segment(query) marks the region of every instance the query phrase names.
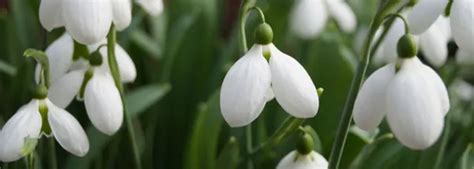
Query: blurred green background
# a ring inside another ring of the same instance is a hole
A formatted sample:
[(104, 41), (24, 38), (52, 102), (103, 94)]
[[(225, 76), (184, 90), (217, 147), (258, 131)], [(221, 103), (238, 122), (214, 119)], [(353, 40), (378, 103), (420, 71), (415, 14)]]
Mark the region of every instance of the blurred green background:
[[(244, 128), (231, 129), (224, 121), (219, 111), (219, 88), (227, 69), (242, 55), (239, 51), (238, 16), (240, 0), (165, 0), (165, 11), (161, 16), (151, 17), (134, 4), (133, 25), (118, 34), (118, 42), (128, 51), (137, 67), (138, 77), (135, 82), (126, 86), (127, 104), (134, 118), (135, 129), (144, 168), (175, 169), (221, 169), (244, 168), (245, 153)], [(310, 125), (317, 133), (321, 143), (315, 148), (328, 159), (348, 89), (357, 64), (358, 54), (353, 46), (355, 33), (347, 34), (340, 32), (334, 22), (330, 21), (322, 35), (314, 40), (304, 41), (297, 38), (288, 30), (288, 16), (293, 0), (258, 0), (257, 5), (263, 9), (268, 22), (274, 29), (274, 42), (278, 48), (296, 58), (307, 69), (316, 85), (325, 89), (320, 101), (319, 113), (315, 118), (306, 120), (305, 125)], [(446, 122), (447, 130), (434, 146), (424, 151), (412, 151), (402, 146), (392, 137), (384, 135), (389, 132), (387, 125), (383, 124), (378, 135), (365, 135), (355, 131), (350, 132), (343, 158), (341, 168), (368, 169), (429, 169), (437, 167), (448, 169), (468, 167), (463, 164), (473, 165), (474, 153), (472, 145), (474, 141), (474, 106), (471, 101), (461, 101), (453, 97), (451, 111)], [(33, 85), (34, 62), (21, 56), (26, 48), (44, 49), (65, 30), (59, 29), (47, 34), (38, 21), (39, 0), (0, 0), (0, 126), (15, 113), (17, 109), (31, 99), (30, 89)], [(68, 109), (80, 122), (87, 131), (91, 146), (90, 151), (85, 158), (74, 157), (56, 145), (58, 168), (77, 169), (124, 169), (133, 168), (133, 156), (125, 127), (112, 137), (101, 134), (90, 123), (82, 103), (75, 101)], [(288, 116), (275, 101), (271, 101), (258, 119), (252, 123), (255, 146), (267, 139)], [(258, 154), (254, 158), (257, 169), (274, 169), (279, 160), (295, 147), (291, 136), (287, 141), (271, 150)], [(358, 18), (358, 27), (367, 27), (379, 4), (380, 0), (350, 0), (350, 4)], [(48, 158), (48, 139), (43, 138), (37, 149), (37, 168), (51, 168)], [(247, 23), (248, 45), (252, 44), (254, 27), (259, 19), (252, 13)], [(453, 79), (452, 73), (456, 68), (449, 63), (439, 70), (447, 82)], [(3, 168), (25, 168), (23, 160), (8, 164), (1, 164)], [(227, 144), (231, 136), (236, 138), (233, 143)]]

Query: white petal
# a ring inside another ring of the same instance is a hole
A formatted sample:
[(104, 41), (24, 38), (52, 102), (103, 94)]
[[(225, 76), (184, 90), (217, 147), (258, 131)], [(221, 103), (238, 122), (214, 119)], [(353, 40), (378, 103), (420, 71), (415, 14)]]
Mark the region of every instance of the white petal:
[(112, 0), (113, 14), (113, 21), (117, 28), (117, 30), (122, 30), (126, 28), (130, 25), (132, 18), (132, 16), (131, 11), (132, 11), (131, 0)]
[(387, 118), (389, 125), (397, 139), (406, 146), (412, 149), (424, 149), (434, 144), (440, 135), (443, 128), (444, 114), (442, 106), (440, 102), (439, 94), (433, 82), (428, 80), (429, 78), (425, 76), (426, 74), (417, 58), (407, 59), (395, 76), (388, 87), (386, 104), (387, 108)]
[(364, 83), (358, 94), (354, 104), (353, 112), (353, 116), (355, 124), (360, 128), (367, 131), (371, 131), (377, 128), (377, 127), (381, 122), (386, 113), (386, 108), (385, 104), (386, 100), (386, 90), (389, 83), (395, 74), (395, 68), (394, 64), (389, 64), (379, 69), (372, 74)]
[(441, 107), (444, 116), (445, 115), (447, 114), (450, 108), (450, 102), (448, 93), (447, 88), (439, 75), (430, 67), (421, 64), (420, 67), (424, 72), (423, 77), (426, 82), (432, 84), (435, 89), (437, 95), (439, 100), (439, 103), (438, 103)]
[(408, 22), (410, 26), (412, 33), (416, 34), (420, 34), (427, 30), (436, 20), (443, 12), (448, 2), (448, 0), (419, 0), (418, 2), (413, 8), (408, 15)]
[(84, 1), (72, 0), (64, 0), (63, 5), (64, 21), (67, 32), (77, 41), (83, 44), (91, 44), (99, 41), (105, 38), (111, 25), (112, 21), (112, 8), (110, 0), (88, 0)]
[(30, 102), (19, 109), (7, 122), (0, 133), (0, 138), (1, 142), (0, 147), (0, 161), (7, 162), (16, 161), (22, 157), (22, 149), (27, 138), (40, 138), (41, 127), (42, 125), (41, 116), (38, 110), (38, 100), (35, 99)]
[(85, 70), (77, 70), (68, 73), (51, 85), (51, 86), (48, 93), (48, 97), (53, 103), (59, 107), (64, 108), (68, 106), (79, 92), (81, 86), (83, 81)]
[(300, 155), (296, 150), (291, 152), (282, 159), (278, 164), (276, 168), (277, 169), (328, 169), (328, 161), (321, 155), (313, 151), (310, 154), (306, 155)]
[(65, 110), (58, 107), (51, 103), (52, 102), (47, 101), (48, 107), (48, 121), (54, 136), (58, 142), (64, 149), (73, 154), (81, 157), (88, 153), (89, 147), (89, 142), (85, 132), (79, 123), (70, 113)]
[(55, 28), (63, 26), (61, 6), (62, 4), (62, 0), (41, 0), (40, 6), (39, 9), (39, 19), (42, 26), (48, 31), (50, 31)]
[[(64, 75), (68, 71), (71, 66), (73, 62), (73, 50), (74, 50), (72, 38), (66, 33), (56, 40), (47, 48), (45, 52), (47, 55), (49, 60), (50, 70), (51, 83), (55, 82), (57, 80)], [(41, 66), (40, 64), (37, 64), (35, 74), (35, 78), (36, 82), (39, 82), (39, 78)]]
[(451, 17), (451, 27), (453, 35), (457, 45), (464, 50), (467, 50), (474, 54), (474, 49), (473, 45), (474, 41), (474, 1), (470, 0), (455, 0), (452, 5), (450, 19)]
[(357, 25), (357, 22), (356, 17), (349, 5), (345, 2), (344, 1), (332, 0), (327, 0), (327, 8), (332, 17), (333, 17), (342, 30), (347, 33), (352, 32), (354, 31)]
[(290, 19), (290, 29), (299, 37), (305, 39), (309, 39), (317, 37), (323, 30), (325, 26), (328, 19), (328, 13), (326, 10), (324, 2), (321, 0), (296, 0), (291, 12)]
[(84, 100), (87, 112), (88, 115), (91, 121), (98, 130), (106, 134), (111, 135), (115, 133), (120, 127), (123, 121), (123, 107), (119, 92), (114, 83), (112, 77), (108, 73), (104, 72), (97, 68), (93, 76), (87, 85), (85, 91), (84, 96)]
[(470, 51), (467, 51), (463, 49), (458, 49), (458, 51), (456, 53), (456, 63), (460, 65), (474, 65), (474, 53), (470, 53)]
[(254, 45), (251, 49), (232, 66), (226, 75), (223, 82), (220, 95), (220, 108), (224, 118), (231, 127), (241, 127), (249, 124), (256, 119), (263, 109), (267, 100), (267, 93), (270, 88), (271, 78), (270, 69), (267, 62), (263, 56), (261, 45)]
[(162, 13), (163, 11), (163, 4), (162, 0), (137, 0), (137, 2), (149, 15), (156, 16)]
[[(121, 81), (125, 83), (132, 82), (136, 79), (137, 74), (135, 65), (133, 61), (129, 55), (120, 45), (116, 45), (115, 47), (116, 59), (120, 73), (121, 79)], [(101, 67), (104, 71), (110, 72), (107, 59), (108, 56), (107, 51), (107, 47), (103, 47), (100, 51), (103, 57), (103, 64)]]
[(448, 40), (446, 36), (439, 27), (439, 26), (435, 24), (430, 27), (427, 31), (420, 35), (420, 46), (421, 50), (424, 54), (426, 59), (432, 64), (437, 67), (444, 65), (447, 59), (448, 55)]
[(398, 57), (397, 49), (397, 45), (399, 40), (405, 33), (403, 21), (401, 19), (397, 18), (392, 25), (381, 45), (383, 49), (382, 52), (383, 61), (386, 63), (393, 63)]
[(440, 16), (436, 21), (434, 24), (435, 25), (437, 25), (440, 30), (444, 36), (445, 36), (447, 41), (450, 41), (452, 38), (452, 32), (451, 28), (450, 19), (446, 17), (442, 16)]
[(270, 64), (273, 91), (277, 101), (285, 111), (294, 116), (300, 118), (308, 118), (316, 116), (319, 106), (319, 100), (316, 88), (311, 78), (302, 65), (295, 59), (281, 52), (272, 44), (270, 44), (271, 53)]

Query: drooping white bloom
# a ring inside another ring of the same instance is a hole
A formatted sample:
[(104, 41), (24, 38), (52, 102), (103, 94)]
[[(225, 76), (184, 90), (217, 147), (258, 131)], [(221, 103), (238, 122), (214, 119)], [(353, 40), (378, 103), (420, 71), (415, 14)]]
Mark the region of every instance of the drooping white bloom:
[(156, 16), (162, 13), (163, 11), (163, 1), (161, 0), (137, 0), (137, 2), (149, 15)]
[(434, 70), (427, 66), (422, 64), (417, 57), (406, 59), (401, 59), (400, 66), (397, 72), (395, 64), (389, 64), (378, 70), (369, 77), (360, 90), (354, 105), (353, 113), (355, 124), (360, 128), (366, 130), (372, 130), (376, 128), (386, 114), (389, 125), (397, 139), (404, 145), (413, 149), (424, 149), (432, 145), (438, 138), (441, 134), (444, 122), (444, 117), (448, 111), (450, 106), (447, 90), (441, 79)]
[[(77, 156), (83, 156), (89, 151), (89, 142), (83, 129), (77, 120), (68, 112), (56, 106), (46, 98), (44, 99), (34, 99), (19, 109), (17, 113), (5, 124), (0, 135), (1, 144), (0, 145), (0, 161), (7, 162), (15, 161), (26, 155), (22, 152), (27, 139), (39, 139), (44, 131), (42, 131), (43, 122), (48, 122), (51, 129), (51, 135), (55, 137), (59, 144), (67, 151)], [(39, 110), (40, 104), (45, 104), (47, 107), (47, 119), (43, 119)]]
[(328, 161), (321, 155), (314, 151), (313, 151), (306, 155), (299, 154), (297, 150), (291, 152), (282, 159), (278, 164), (276, 168), (277, 169), (327, 169), (328, 167)]
[(291, 11), (290, 20), (290, 28), (295, 34), (301, 38), (305, 39), (309, 39), (317, 37), (321, 33), (325, 26), (329, 17), (333, 18), (344, 32), (350, 32), (354, 31), (357, 23), (355, 15), (348, 4), (341, 0), (297, 0), (294, 5)]
[(391, 63), (395, 61), (398, 56), (397, 51), (397, 44), (399, 39), (405, 34), (404, 25), (403, 21), (396, 17), (394, 21), (380, 45), (380, 52), (376, 53), (374, 56), (373, 62), (378, 65), (386, 63)]
[[(67, 73), (75, 70), (84, 69), (88, 66), (87, 62), (82, 57), (74, 61), (73, 58), (74, 47), (74, 43), (70, 35), (66, 33), (52, 43), (46, 50), (47, 55), (49, 60), (51, 80), (52, 84)], [(116, 44), (115, 49), (116, 56), (117, 62), (121, 77), (122, 82), (126, 83), (135, 81), (137, 75), (136, 68), (131, 58), (128, 54), (120, 45)], [(101, 47), (100, 52), (103, 57), (104, 64), (102, 64), (101, 69), (108, 71), (109, 69), (107, 59), (107, 47)], [(89, 52), (91, 53), (97, 49), (101, 44), (106, 44), (106, 40), (104, 39), (95, 44), (88, 45)], [(39, 76), (41, 68), (39, 63), (36, 68), (35, 75), (36, 81), (39, 82)]]
[[(470, 0), (457, 0), (453, 2), (450, 11), (450, 23), (453, 37), (458, 46), (464, 50), (468, 50), (474, 53), (474, 48), (472, 48), (472, 44), (474, 37), (474, 1)], [(408, 16), (408, 21), (410, 26), (412, 30), (415, 34), (420, 34), (426, 31), (436, 20), (443, 12), (448, 3), (448, 0), (420, 0), (414, 7)]]
[(85, 1), (77, 0), (42, 0), (41, 2), (39, 11), (40, 21), (42, 25), (46, 30), (51, 31), (52, 29), (64, 26), (67, 32), (77, 41), (83, 44), (93, 44), (105, 38), (109, 30), (112, 23), (116, 25), (118, 30), (122, 30), (129, 26), (131, 22), (131, 4), (130, 0), (89, 0)]
[[(315, 117), (319, 106), (319, 102), (316, 88), (312, 82), (311, 78), (301, 65), (294, 59), (278, 50), (273, 44), (263, 45), (255, 44), (248, 52), (233, 65), (225, 77), (222, 86), (220, 96), (220, 101), (221, 111), (226, 121), (232, 127), (239, 127), (247, 125), (257, 118), (262, 111), (266, 103), (274, 97), (284, 110), (293, 116), (301, 118)], [(264, 53), (270, 54), (270, 64), (265, 60)]]

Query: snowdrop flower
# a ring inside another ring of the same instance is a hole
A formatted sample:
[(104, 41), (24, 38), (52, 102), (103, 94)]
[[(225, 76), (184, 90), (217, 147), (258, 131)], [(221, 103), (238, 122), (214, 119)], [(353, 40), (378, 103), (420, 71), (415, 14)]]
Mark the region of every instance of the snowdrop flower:
[[(69, 36), (70, 35), (66, 33), (53, 42), (45, 51), (49, 59), (50, 69), (51, 83), (53, 83), (63, 76), (68, 72), (80, 69), (87, 69), (88, 65), (87, 61), (82, 58), (73, 58), (74, 49), (75, 47), (73, 39)], [(121, 46), (117, 44), (115, 47), (115, 51), (118, 65), (120, 72), (122, 82), (126, 83), (134, 81), (137, 75), (135, 66), (131, 58), (125, 50)], [(98, 43), (86, 46), (89, 51), (95, 51), (101, 44), (107, 44), (105, 39)], [(105, 56), (103, 60), (107, 60), (107, 46), (100, 49), (101, 56)], [(39, 74), (42, 66), (38, 63), (35, 74), (37, 83), (39, 80)], [(108, 61), (103, 63), (100, 68), (106, 71), (109, 71)]]
[(467, 82), (461, 79), (457, 79), (454, 83), (452, 87), (454, 88), (454, 91), (459, 98), (464, 101), (471, 101), (474, 95), (474, 87), (470, 84)]
[(471, 53), (462, 49), (458, 49), (458, 51), (456, 53), (456, 63), (460, 65), (466, 66), (470, 66), (474, 65), (474, 53)]
[(348, 4), (342, 0), (297, 0), (291, 12), (290, 19), (290, 28), (295, 34), (301, 38), (305, 39), (309, 39), (317, 37), (321, 33), (330, 17), (334, 18), (337, 23), (341, 29), (345, 32), (351, 32), (355, 30), (356, 24), (356, 19), (355, 15)]
[(328, 169), (328, 161), (321, 155), (313, 150), (313, 141), (310, 135), (306, 134), (305, 134), (299, 139), (303, 139), (303, 142), (301, 141), (298, 142), (298, 148), (287, 155), (279, 162), (276, 168), (277, 169)]
[(433, 69), (421, 63), (416, 56), (416, 46), (412, 35), (405, 35), (400, 40), (398, 47), (400, 59), (395, 63), (391, 63), (377, 70), (367, 79), (360, 90), (355, 102), (353, 112), (353, 117), (356, 125), (360, 128), (368, 131), (376, 129), (386, 115), (390, 127), (398, 140), (404, 145), (413, 149), (424, 149), (432, 145), (440, 135), (442, 131), (444, 123), (444, 117), (448, 111), (450, 106), (447, 90), (443, 82)]
[[(231, 127), (241, 127), (249, 124), (259, 116), (267, 102), (275, 97), (278, 103), (282, 106), (285, 111), (294, 116), (300, 118), (310, 118), (316, 115), (319, 105), (319, 101), (316, 88), (307, 72), (295, 59), (280, 51), (271, 43), (273, 34), (270, 26), (267, 23), (258, 26), (256, 33), (256, 44), (230, 68), (223, 81), (220, 96), (220, 107), (224, 118)], [(268, 63), (266, 58), (270, 57)]]
[[(464, 50), (468, 50), (474, 53), (474, 48), (472, 48), (472, 44), (474, 37), (474, 1), (470, 0), (455, 0), (452, 5), (450, 11), (450, 23), (454, 39), (458, 46)], [(448, 0), (420, 0), (414, 7), (411, 12), (408, 16), (408, 20), (415, 34), (420, 34), (426, 31), (436, 20), (443, 12), (448, 3)]]
[(40, 4), (39, 15), (41, 24), (46, 30), (51, 31), (52, 29), (64, 26), (67, 32), (77, 41), (83, 44), (93, 44), (105, 38), (109, 30), (112, 23), (116, 26), (118, 30), (122, 30), (128, 27), (131, 22), (131, 0), (48, 0), (42, 0)]
[(120, 94), (116, 86), (110, 73), (101, 68), (102, 60), (102, 56), (97, 52), (90, 55), (90, 66), (86, 69), (81, 69), (72, 71), (66, 74), (53, 83), (50, 89), (49, 97), (53, 103), (57, 104), (60, 107), (67, 107), (77, 95), (79, 99), (83, 99), (85, 104), (86, 110), (89, 118), (94, 126), (100, 131), (106, 134), (111, 135), (118, 131), (123, 121), (123, 104), (121, 100)]
[(162, 0), (137, 0), (138, 5), (140, 5), (149, 15), (156, 16), (162, 13), (163, 11), (163, 4)]
[(28, 139), (38, 139), (43, 135), (48, 137), (53, 136), (64, 149), (77, 156), (83, 156), (89, 151), (89, 142), (85, 132), (79, 123), (70, 113), (63, 109), (56, 106), (46, 97), (47, 93), (47, 90), (43, 85), (33, 99), (27, 104), (21, 107), (7, 122), (0, 133), (0, 161), (7, 162), (15, 161), (26, 155), (24, 151), (24, 146)]

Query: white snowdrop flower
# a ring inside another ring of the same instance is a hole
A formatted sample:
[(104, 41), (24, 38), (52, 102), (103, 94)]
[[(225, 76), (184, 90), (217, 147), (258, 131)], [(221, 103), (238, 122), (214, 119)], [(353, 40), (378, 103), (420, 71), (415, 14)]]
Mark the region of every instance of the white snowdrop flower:
[[(459, 47), (470, 51), (474, 53), (474, 48), (472, 48), (472, 44), (474, 37), (474, 1), (470, 0), (457, 0), (453, 2), (450, 11), (450, 23), (453, 37), (455, 41)], [(420, 0), (413, 8), (408, 17), (408, 21), (411, 28), (415, 34), (420, 34), (426, 31), (436, 20), (443, 12), (448, 3), (448, 0)]]
[(474, 53), (469, 53), (471, 52), (462, 49), (458, 49), (458, 51), (456, 53), (456, 63), (460, 65), (474, 65)]
[(156, 16), (162, 13), (163, 11), (163, 1), (161, 0), (137, 0), (137, 2), (149, 15)]
[(447, 21), (447, 18), (439, 17), (437, 21), (427, 30), (419, 36), (419, 40), (420, 48), (428, 62), (437, 67), (444, 65), (447, 59), (448, 55), (448, 43), (451, 38), (449, 26), (449, 21)]
[[(66, 33), (56, 40), (45, 50), (49, 60), (50, 68), (51, 83), (53, 83), (63, 76), (67, 73), (71, 71), (82, 69), (87, 69), (88, 65), (88, 62), (82, 58), (74, 60), (73, 56), (74, 50), (74, 44), (73, 39), (69, 36), (70, 35)], [(135, 65), (133, 61), (129, 55), (120, 45), (116, 44), (115, 49), (116, 56), (117, 62), (121, 77), (122, 82), (126, 83), (133, 82), (136, 78), (137, 74)], [(106, 44), (106, 40), (104, 39), (97, 43), (86, 46), (91, 53), (96, 50), (101, 44)], [(100, 50), (101, 55), (105, 58), (102, 60), (107, 61), (107, 47), (102, 47)], [(41, 68), (40, 63), (36, 67), (35, 76), (36, 82), (39, 82), (39, 76)], [(101, 69), (109, 72), (108, 62), (103, 62), (105, 63), (101, 65)]]
[(129, 26), (131, 22), (131, 0), (88, 0), (84, 1), (78, 0), (42, 0), (40, 4), (39, 15), (41, 24), (46, 30), (51, 31), (52, 29), (64, 26), (66, 30), (74, 39), (83, 44), (90, 44), (95, 43), (105, 38), (109, 30), (112, 23), (117, 26), (117, 30), (122, 30)]
[[(421, 63), (416, 56), (416, 48), (409, 47), (408, 53), (403, 51), (397, 63), (392, 63), (383, 67), (372, 74), (363, 85), (356, 99), (353, 111), (353, 115), (355, 123), (359, 128), (370, 131), (376, 128), (380, 123), (385, 115), (386, 116), (390, 127), (398, 140), (404, 145), (413, 149), (424, 149), (432, 145), (437, 140), (441, 133), (444, 123), (444, 117), (448, 111), (450, 106), (448, 94), (447, 90), (443, 82), (433, 69)], [(415, 43), (412, 37), (408, 39), (413, 46)], [(405, 35), (400, 41), (402, 41), (407, 39)]]
[[(307, 118), (316, 116), (319, 105), (319, 100), (315, 86), (310, 77), (303, 67), (293, 58), (279, 51), (271, 42), (272, 38), (271, 27), (267, 24), (261, 24), (257, 29), (257, 43), (242, 57), (230, 68), (223, 81), (220, 96), (220, 107), (224, 118), (231, 127), (241, 127), (249, 124), (259, 116), (267, 102), (275, 97), (278, 103), (290, 114), (299, 118)], [(270, 57), (269, 62), (264, 58)]]
[(327, 169), (328, 167), (328, 163), (326, 159), (321, 155), (314, 151), (313, 150), (310, 154), (304, 155), (299, 154), (297, 150), (294, 150), (284, 157), (278, 164), (276, 168), (277, 169)]
[[(44, 95), (34, 99), (19, 109), (12, 118), (8, 120), (0, 134), (0, 139), (2, 143), (0, 146), (0, 161), (7, 162), (15, 161), (27, 155), (23, 153), (25, 144), (28, 139), (39, 139), (43, 133), (47, 137), (53, 136), (64, 149), (77, 156), (82, 156), (86, 155), (89, 149), (89, 142), (85, 132), (79, 123), (70, 113), (63, 109), (56, 106), (46, 98), (46, 92)], [(48, 119), (42, 119), (42, 117), (46, 117)]]
[(381, 52), (375, 54), (373, 62), (377, 65), (380, 65), (384, 63), (391, 63), (395, 61), (398, 56), (397, 51), (397, 45), (398, 41), (404, 34), (404, 25), (403, 21), (399, 18), (395, 18), (395, 19), (392, 25), (380, 45), (380, 49), (379, 49)]
[(357, 24), (356, 17), (350, 7), (345, 1), (339, 0), (297, 0), (294, 5), (291, 11), (290, 20), (290, 28), (295, 34), (301, 38), (305, 39), (309, 39), (317, 37), (323, 30), (329, 18), (333, 18), (344, 32), (350, 32), (354, 31)]
[[(84, 100), (87, 113), (89, 118), (95, 127), (100, 131), (106, 134), (111, 135), (118, 131), (123, 121), (123, 106), (119, 92), (109, 72), (99, 67), (100, 63), (96, 64), (91, 62), (91, 66), (87, 70), (83, 69), (72, 71), (68, 73), (51, 85), (49, 94), (49, 98), (60, 107), (67, 107), (76, 96)], [(100, 58), (102, 56), (95, 56)]]

